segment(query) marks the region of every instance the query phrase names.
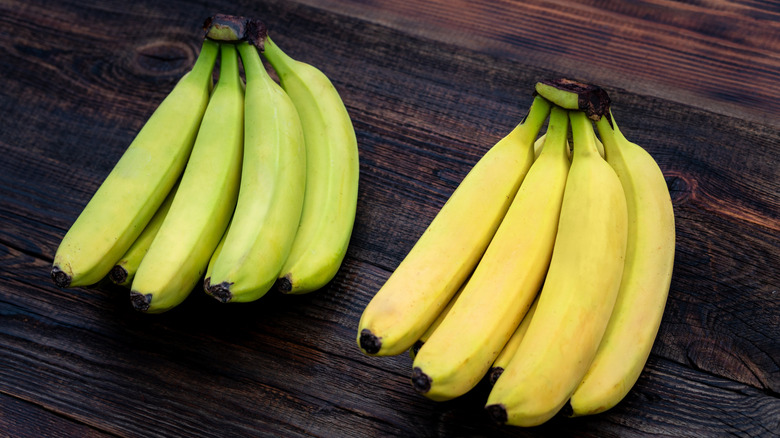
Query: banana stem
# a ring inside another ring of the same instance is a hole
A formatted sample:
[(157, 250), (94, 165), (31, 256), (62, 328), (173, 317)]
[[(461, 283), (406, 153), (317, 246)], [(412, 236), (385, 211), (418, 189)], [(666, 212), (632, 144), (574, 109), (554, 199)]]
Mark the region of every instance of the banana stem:
[(520, 140), (524, 142), (533, 142), (550, 113), (552, 105), (549, 101), (537, 94), (534, 99), (528, 113), (523, 120), (509, 135), (518, 136)]
[(219, 52), (219, 43), (205, 39), (203, 42), (200, 53), (188, 76), (192, 76), (195, 81), (199, 83), (207, 80), (212, 75), (214, 62)]
[[(569, 115), (571, 122), (573, 141), (573, 155), (583, 156), (593, 154), (599, 154), (595, 142), (595, 136), (593, 132), (593, 127), (590, 121), (584, 112), (580, 111), (571, 111)], [(602, 116), (601, 120), (606, 119)]]
[(559, 152), (566, 153), (565, 147), (568, 135), (569, 121), (569, 116), (568, 111), (560, 107), (554, 106), (551, 110), (548, 127), (545, 139), (545, 145), (539, 155)]
[(270, 37), (266, 37), (265, 42), (264, 51), (262, 52), (264, 56), (272, 65), (274, 69), (280, 77), (285, 76), (291, 69), (290, 65), (296, 62), (296, 61), (284, 52), (274, 43)]
[(221, 50), (220, 75), (218, 84), (224, 84), (225, 86), (236, 87), (241, 86), (238, 68), (238, 56), (235, 46), (231, 44), (221, 44)]

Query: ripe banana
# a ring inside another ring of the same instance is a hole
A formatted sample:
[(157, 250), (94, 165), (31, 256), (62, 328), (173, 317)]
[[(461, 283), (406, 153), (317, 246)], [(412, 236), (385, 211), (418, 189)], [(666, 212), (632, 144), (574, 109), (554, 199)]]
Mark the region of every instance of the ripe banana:
[(323, 287), (335, 276), (346, 254), (354, 223), (357, 203), (359, 175), (359, 157), (355, 132), (348, 113), (335, 87), (321, 71), (310, 65), (293, 59), (284, 53), (270, 38), (266, 38), (263, 53), (278, 75), (282, 87), (290, 97), (297, 110), (303, 130), (306, 153), (306, 186), (300, 222), (289, 255), (280, 272), (277, 287), (283, 293), (300, 294), (314, 291)]
[[(567, 152), (568, 112), (555, 106), (552, 110), (544, 147), (538, 159), (530, 168), (500, 225), (462, 293), (440, 325), (420, 349), (414, 359), (412, 381), (414, 388), (428, 398), (439, 401), (452, 399), (468, 392), (482, 379), (527, 312), (544, 281), (555, 241), (559, 215), (569, 167)], [(484, 187), (486, 192), (494, 187)]]
[(380, 356), (395, 355), (407, 350), (418, 340), (474, 269), (495, 233), (533, 161), (533, 144), (550, 111), (550, 104), (542, 97), (535, 97), (527, 117), (506, 136), (494, 145), (475, 165), (462, 181), (408, 254), (365, 308), (358, 327), (357, 343), (365, 354)]
[(136, 310), (154, 313), (166, 311), (182, 302), (200, 279), (227, 226), (235, 207), (241, 172), (243, 136), (244, 95), (238, 69), (238, 56), (234, 45), (221, 45), (220, 75), (209, 102), (189, 160), (169, 211), (158, 233), (139, 267), (131, 287), (131, 301)]
[(129, 288), (141, 262), (158, 232), (169, 210), (178, 187), (179, 182), (177, 181), (176, 185), (172, 188), (162, 204), (136, 240), (122, 257), (109, 272), (109, 279), (115, 284)]
[(607, 159), (619, 178), (626, 194), (628, 218), (628, 237), (624, 272), (615, 307), (592, 365), (570, 400), (572, 415), (577, 416), (602, 412), (616, 405), (633, 387), (646, 363), (661, 322), (672, 276), (675, 247), (675, 228), (673, 207), (664, 177), (656, 162), (644, 149), (626, 139), (619, 129), (614, 118), (603, 117), (596, 124), (606, 149)]
[(306, 152), (304, 148), (304, 137), (299, 117), (294, 105), (283, 89), (268, 75), (255, 46), (243, 41), (237, 45), (242, 59), (247, 80), (246, 87), (244, 154), (241, 181), (237, 204), (227, 232), (212, 260), (204, 284), (206, 292), (222, 302), (248, 302), (262, 297), (274, 284), (289, 254), (301, 215), (306, 183)]
[(539, 425), (554, 416), (569, 399), (593, 360), (614, 306), (623, 271), (627, 236), (627, 220), (626, 199), (619, 179), (610, 166), (599, 156), (594, 140), (591, 123), (582, 111), (570, 112), (573, 137), (573, 158), (566, 185), (555, 244), (549, 269), (536, 310), (524, 339), (512, 360), (497, 380), (489, 395), (486, 407), (488, 413), (496, 422), (522, 426)]
[(208, 101), (212, 85), (212, 73), (218, 51), (217, 43), (205, 40), (197, 60), (191, 71), (184, 75), (147, 121), (64, 237), (55, 255), (51, 276), (56, 285), (63, 288), (91, 285), (103, 279), (141, 233), (180, 176), (189, 156)]
[(489, 372), (489, 382), (493, 385), (509, 363), (517, 350), (525, 335), (535, 312), (538, 301), (538, 296), (532, 304), (515, 331), (507, 342), (504, 347), (496, 358)]

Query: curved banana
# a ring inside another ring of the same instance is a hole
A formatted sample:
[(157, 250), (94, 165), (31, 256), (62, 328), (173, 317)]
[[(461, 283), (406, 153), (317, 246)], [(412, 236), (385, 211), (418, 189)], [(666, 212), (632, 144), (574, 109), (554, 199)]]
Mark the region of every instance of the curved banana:
[(91, 199), (64, 237), (55, 255), (51, 276), (56, 285), (63, 288), (91, 285), (103, 279), (141, 233), (183, 171), (190, 153), (208, 101), (212, 83), (212, 73), (218, 51), (218, 44), (205, 40), (197, 60), (192, 69), (183, 76), (150, 117)]
[(510, 363), (498, 378), (489, 395), (486, 410), (496, 422), (522, 426), (538, 425), (550, 419), (564, 406), (586, 372), (595, 355), (614, 306), (623, 271), (627, 236), (627, 221), (626, 200), (620, 181), (610, 166), (599, 155), (595, 145), (591, 123), (583, 112), (570, 112), (573, 137), (573, 158), (566, 185), (555, 244), (549, 268), (534, 316), (522, 342)]
[(300, 220), (306, 183), (306, 154), (300, 119), (294, 105), (283, 89), (268, 74), (254, 45), (244, 42), (237, 45), (242, 59), (247, 80), (246, 88), (244, 154), (240, 189), (235, 211), (219, 251), (215, 253), (204, 285), (206, 292), (222, 302), (244, 302), (253, 301), (265, 295), (274, 284), (289, 254)]
[(605, 146), (608, 162), (616, 172), (626, 193), (628, 214), (628, 236), (625, 266), (619, 293), (608, 325), (592, 365), (569, 401), (573, 416), (599, 413), (611, 408), (623, 399), (636, 382), (647, 360), (660, 325), (668, 294), (673, 270), (675, 247), (675, 227), (673, 207), (664, 176), (654, 159), (641, 147), (627, 140), (620, 131), (614, 119), (603, 118), (596, 124)]
[[(439, 401), (452, 399), (468, 392), (484, 377), (497, 356), (518, 326), (538, 293), (546, 274), (555, 241), (559, 215), (569, 167), (567, 154), (568, 112), (555, 106), (552, 110), (544, 147), (537, 161), (531, 166), (499, 227), (460, 296), (442, 322), (416, 354), (413, 364), (412, 383), (416, 390), (431, 399)], [(487, 191), (494, 187), (483, 187)]]
[(178, 180), (176, 184), (172, 189), (162, 204), (136, 240), (110, 271), (108, 277), (115, 284), (129, 288), (141, 261), (147, 252), (159, 230), (169, 210), (178, 187)]
[(225, 44), (221, 46), (220, 74), (207, 108), (190, 157), (169, 211), (158, 233), (138, 269), (131, 286), (131, 301), (136, 310), (153, 313), (169, 310), (183, 301), (200, 279), (227, 226), (235, 207), (241, 172), (243, 137), (243, 125), (244, 95), (239, 75), (237, 51), (233, 45)]
[(538, 296), (533, 302), (517, 328), (496, 358), (489, 371), (489, 382), (493, 385), (509, 363), (517, 350), (525, 335), (535, 312), (538, 301)]
[(465, 177), (404, 259), (365, 308), (358, 327), (357, 343), (365, 354), (380, 356), (395, 355), (407, 350), (418, 340), (474, 269), (494, 235), (533, 161), (533, 143), (550, 110), (550, 104), (541, 97), (535, 97), (527, 117), (506, 136), (489, 149)]
[(335, 276), (346, 254), (356, 214), (359, 176), (359, 157), (355, 132), (349, 115), (337, 91), (329, 79), (317, 68), (289, 57), (268, 37), (265, 41), (263, 54), (277, 72), (282, 87), (290, 97), (298, 112), (303, 130), (306, 153), (306, 183), (303, 207), (297, 232), (288, 257), (280, 272), (277, 287), (283, 293), (300, 294), (314, 291), (323, 287)]

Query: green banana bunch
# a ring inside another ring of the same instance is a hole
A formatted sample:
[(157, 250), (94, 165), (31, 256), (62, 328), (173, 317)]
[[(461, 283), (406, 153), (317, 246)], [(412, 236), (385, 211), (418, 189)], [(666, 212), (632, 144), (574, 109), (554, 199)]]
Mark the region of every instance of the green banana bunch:
[(115, 284), (129, 288), (141, 262), (158, 232), (169, 210), (178, 187), (179, 181), (173, 187), (158, 210), (151, 219), (137, 239), (109, 272), (109, 279)]
[(235, 207), (240, 182), (243, 144), (244, 94), (238, 68), (238, 56), (234, 45), (224, 44), (221, 48), (220, 75), (207, 106), (198, 134), (175, 197), (162, 225), (140, 265), (131, 286), (131, 302), (136, 310), (152, 313), (164, 312), (179, 304), (186, 298), (203, 274), (214, 251), (224, 233)]
[(255, 46), (242, 42), (237, 44), (243, 62), (246, 78), (245, 133), (243, 166), (237, 205), (228, 229), (208, 268), (204, 286), (206, 292), (223, 302), (247, 302), (260, 298), (274, 285), (289, 254), (297, 231), (303, 205), (306, 182), (306, 152), (304, 146), (304, 135), (296, 108), (286, 93), (267, 73)]
[(277, 287), (283, 293), (300, 294), (318, 290), (327, 284), (336, 274), (346, 254), (356, 214), (359, 176), (359, 158), (355, 132), (349, 115), (337, 91), (325, 74), (311, 65), (295, 60), (283, 52), (270, 38), (265, 38), (263, 54), (277, 73), (281, 85), (294, 104), (300, 118), (306, 149), (306, 178), (305, 191), (299, 225), (289, 254), (280, 272)]
[(413, 365), (412, 384), (417, 391), (434, 400), (448, 400), (464, 394), (475, 386), (485, 375), (499, 353), (515, 331), (535, 298), (544, 280), (555, 242), (559, 216), (569, 168), (567, 153), (568, 113), (557, 107), (552, 109), (544, 146), (538, 159), (532, 164), (506, 214), (462, 293), (442, 322), (416, 354)]
[(218, 51), (217, 43), (205, 40), (194, 67), (183, 76), (150, 117), (63, 238), (55, 254), (51, 276), (56, 285), (63, 288), (92, 285), (104, 278), (140, 235), (180, 176), (188, 160), (206, 108), (212, 86), (212, 72)]
[(626, 195), (628, 218), (627, 250), (621, 285), (613, 311), (597, 353), (587, 373), (571, 397), (570, 406), (572, 415), (577, 416), (599, 413), (611, 408), (624, 398), (636, 382), (647, 360), (660, 325), (671, 281), (675, 248), (675, 225), (672, 203), (664, 177), (656, 162), (644, 149), (626, 139), (611, 114), (600, 119), (596, 124), (607, 154), (607, 162), (611, 165), (621, 182)]
[(358, 328), (357, 344), (365, 354), (382, 356), (398, 354), (407, 350), (415, 343), (441, 312), (474, 269), (494, 235), (533, 161), (533, 144), (550, 111), (550, 104), (543, 98), (536, 96), (525, 120), (491, 148), (475, 165), (462, 181), (408, 254), (363, 311)]
[(573, 156), (564, 193), (555, 243), (549, 268), (534, 316), (517, 351), (508, 365), (496, 381), (488, 397), (486, 410), (495, 421), (512, 425), (529, 426), (538, 425), (550, 419), (565, 405), (585, 374), (596, 353), (617, 297), (624, 266), (627, 237), (627, 211), (625, 195), (619, 179), (613, 170), (599, 154), (595, 144), (591, 123), (582, 111), (570, 112), (573, 137)]

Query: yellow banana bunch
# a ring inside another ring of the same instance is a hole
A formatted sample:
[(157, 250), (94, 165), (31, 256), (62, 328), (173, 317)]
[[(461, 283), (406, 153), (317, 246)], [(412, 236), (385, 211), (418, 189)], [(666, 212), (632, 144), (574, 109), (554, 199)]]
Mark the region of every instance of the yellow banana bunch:
[(178, 187), (178, 181), (165, 199), (163, 203), (151, 219), (137, 239), (133, 243), (127, 251), (114, 266), (109, 273), (109, 279), (115, 284), (129, 288), (141, 262), (158, 232), (169, 210)]
[(545, 277), (553, 249), (569, 166), (567, 151), (568, 113), (561, 108), (553, 108), (544, 146), (537, 161), (532, 164), (507, 212), (474, 272), (460, 296), (442, 322), (416, 354), (413, 365), (412, 382), (417, 391), (434, 400), (447, 400), (464, 394), (475, 386), (485, 375), (501, 350), (517, 328), (536, 296)]
[(341, 265), (349, 243), (356, 214), (359, 176), (359, 158), (355, 132), (349, 115), (336, 89), (324, 73), (313, 66), (294, 59), (283, 52), (270, 38), (266, 38), (263, 53), (278, 75), (281, 85), (294, 104), (300, 118), (306, 148), (306, 180), (302, 211), (297, 231), (288, 256), (280, 272), (277, 287), (282, 293), (297, 294), (308, 293), (322, 288), (334, 277)]
[(66, 234), (60, 244), (55, 255), (51, 276), (56, 285), (63, 288), (91, 285), (103, 279), (139, 236), (160, 206), (183, 171), (191, 152), (212, 89), (212, 72), (218, 51), (217, 43), (205, 40), (194, 67), (184, 75), (147, 121)]
[(536, 97), (525, 120), (491, 148), (475, 165), (462, 181), (408, 254), (363, 311), (358, 328), (357, 342), (364, 354), (381, 356), (398, 354), (407, 350), (416, 342), (441, 312), (474, 269), (494, 235), (533, 161), (533, 144), (550, 110), (550, 105), (544, 98)]
[(468, 278), (461, 286), (445, 307), (432, 323), (420, 337), (412, 346), (409, 350), (410, 356), (413, 360), (419, 350), (439, 326), (446, 316), (462, 292), (468, 282)]
[(499, 423), (524, 426), (538, 425), (548, 420), (564, 406), (586, 372), (595, 355), (615, 303), (623, 272), (627, 235), (627, 215), (625, 195), (617, 175), (599, 154), (595, 144), (591, 123), (583, 112), (570, 112), (573, 141), (572, 161), (566, 184), (552, 257), (536, 310), (524, 338), (509, 364), (496, 381), (488, 398), (486, 408), (491, 417)]
[(215, 249), (224, 233), (235, 207), (240, 180), (243, 147), (244, 93), (238, 69), (238, 55), (234, 45), (224, 44), (221, 48), (220, 76), (208, 104), (190, 157), (183, 174), (175, 197), (162, 225), (140, 265), (131, 286), (131, 301), (136, 310), (153, 313), (163, 312), (181, 303), (201, 278)]
[(206, 292), (223, 302), (247, 302), (260, 298), (274, 285), (289, 254), (301, 215), (306, 181), (306, 156), (303, 132), (297, 111), (287, 94), (267, 73), (255, 46), (243, 41), (237, 44), (242, 59), (246, 77), (246, 88), (244, 153), (239, 194), (235, 210), (227, 232), (209, 266), (204, 285)]
[(608, 162), (615, 171), (626, 193), (628, 220), (628, 237), (624, 271), (616, 303), (597, 353), (587, 373), (569, 401), (573, 416), (595, 414), (609, 409), (623, 399), (636, 382), (647, 360), (660, 325), (667, 298), (672, 275), (675, 247), (675, 225), (672, 204), (664, 177), (656, 162), (644, 149), (626, 139), (620, 131), (614, 117), (601, 117), (596, 125), (605, 147)]

